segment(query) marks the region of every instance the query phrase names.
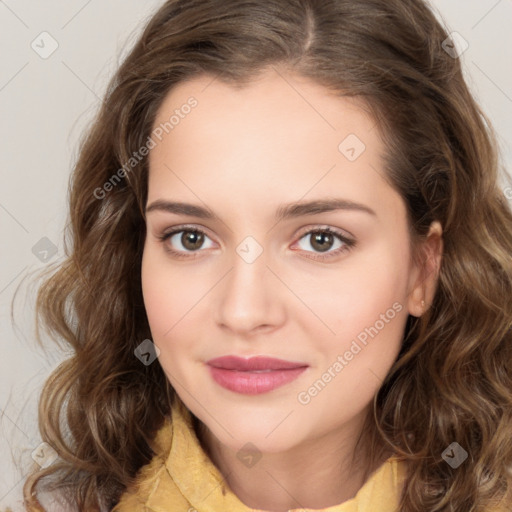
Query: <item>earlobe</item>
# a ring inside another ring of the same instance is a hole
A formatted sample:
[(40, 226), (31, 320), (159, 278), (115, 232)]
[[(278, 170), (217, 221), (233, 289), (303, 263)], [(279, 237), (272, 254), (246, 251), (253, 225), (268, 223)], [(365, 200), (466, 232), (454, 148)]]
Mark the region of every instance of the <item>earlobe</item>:
[(426, 293), (425, 287), (420, 284), (413, 288), (408, 297), (408, 311), (410, 315), (417, 317), (421, 317), (424, 313), (428, 307), (424, 298)]
[(441, 265), (443, 249), (442, 229), (441, 225), (438, 221), (434, 221), (431, 225), (427, 237), (421, 244), (418, 261), (415, 265), (414, 274), (414, 282), (408, 297), (408, 311), (410, 315), (418, 317), (422, 316), (429, 308), (433, 300), (437, 286), (438, 277)]

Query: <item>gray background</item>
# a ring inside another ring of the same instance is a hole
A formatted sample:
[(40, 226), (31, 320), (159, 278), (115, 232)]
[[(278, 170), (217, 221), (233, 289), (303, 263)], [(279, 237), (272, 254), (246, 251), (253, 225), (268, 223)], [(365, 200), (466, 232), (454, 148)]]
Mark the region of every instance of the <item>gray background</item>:
[[(0, 294), (0, 509), (9, 506), (21, 511), (21, 484), (34, 451), (40, 444), (37, 428), (37, 396), (45, 379), (63, 356), (55, 346), (44, 352), (34, 344), (34, 286), (30, 286), (27, 277), (59, 261), (63, 255), (63, 230), (66, 220), (68, 177), (77, 153), (77, 142), (97, 109), (108, 80), (146, 22), (163, 0), (76, 0), (60, 1), (0, 0), (0, 44), (2, 51), (0, 73), (0, 142), (1, 146), (0, 229), (1, 243)], [(461, 57), (469, 86), (498, 133), (503, 166), (510, 171), (512, 164), (512, 0), (434, 0), (433, 4), (445, 21), (449, 32), (456, 31), (470, 44)], [(15, 303), (15, 328), (10, 318), (11, 301), (19, 284), (19, 291)], [(36, 452), (45, 460), (51, 460), (51, 452), (44, 448)], [(503, 174), (502, 187), (511, 187), (511, 177)], [(50, 56), (51, 44), (59, 46)]]

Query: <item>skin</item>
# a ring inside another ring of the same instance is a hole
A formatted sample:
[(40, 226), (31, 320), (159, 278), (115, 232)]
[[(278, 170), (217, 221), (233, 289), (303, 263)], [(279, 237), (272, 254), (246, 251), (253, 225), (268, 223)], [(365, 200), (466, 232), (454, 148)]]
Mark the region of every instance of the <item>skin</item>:
[[(365, 481), (363, 470), (352, 465), (352, 456), (360, 462), (364, 454), (354, 454), (356, 440), (373, 398), (398, 355), (408, 315), (420, 316), (432, 301), (442, 252), (441, 226), (436, 221), (421, 248), (419, 262), (412, 258), (405, 205), (400, 195), (385, 181), (382, 160), (384, 146), (377, 126), (356, 99), (334, 96), (321, 86), (287, 71), (270, 68), (248, 87), (238, 90), (207, 75), (178, 85), (165, 97), (154, 126), (164, 122), (193, 95), (199, 105), (150, 151), (147, 207), (158, 200), (179, 201), (210, 208), (220, 220), (206, 219), (154, 209), (147, 212), (147, 233), (142, 262), (143, 296), (154, 342), (160, 350), (159, 361), (180, 398), (203, 425), (199, 439), (233, 491), (249, 507), (279, 512), (301, 507), (320, 508), (339, 504), (354, 497)], [(225, 355), (251, 356), (264, 355), (308, 364), (308, 369), (293, 382), (261, 395), (242, 395), (223, 388), (211, 379), (206, 360)], [(298, 394), (307, 390), (349, 349), (353, 340), (397, 302), (401, 309), (308, 404), (299, 403)], [(359, 203), (373, 210), (375, 215), (356, 210), (338, 210), (276, 221), (273, 216), (281, 204), (335, 197)], [(206, 231), (205, 243), (194, 251), (181, 243), (181, 233), (162, 242), (158, 236), (184, 224)], [(349, 248), (335, 236), (323, 253), (307, 231), (329, 226), (357, 243)], [(350, 134), (355, 134), (367, 147), (355, 161), (349, 161), (337, 147)], [(264, 251), (250, 264), (237, 254), (237, 247), (250, 235)], [(236, 454), (249, 441), (263, 456), (254, 466), (246, 467)], [(346, 250), (323, 261), (313, 258), (331, 254), (343, 246)], [(180, 259), (166, 252), (166, 246), (186, 255)]]

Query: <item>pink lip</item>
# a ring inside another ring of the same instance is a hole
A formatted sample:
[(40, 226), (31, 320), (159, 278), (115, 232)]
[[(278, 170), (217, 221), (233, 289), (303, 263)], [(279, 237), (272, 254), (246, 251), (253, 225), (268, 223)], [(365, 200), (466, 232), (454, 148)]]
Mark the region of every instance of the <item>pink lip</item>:
[(308, 365), (304, 363), (287, 361), (278, 359), (259, 356), (246, 359), (234, 356), (224, 356), (207, 361), (213, 379), (221, 386), (232, 391), (244, 394), (259, 394), (273, 390), (294, 380), (307, 369)]

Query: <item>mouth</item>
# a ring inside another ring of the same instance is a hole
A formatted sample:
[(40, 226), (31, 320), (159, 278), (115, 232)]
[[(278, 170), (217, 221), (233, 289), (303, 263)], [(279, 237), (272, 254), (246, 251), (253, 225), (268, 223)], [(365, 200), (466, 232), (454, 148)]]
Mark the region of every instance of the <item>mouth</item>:
[(263, 356), (259, 356), (248, 358), (243, 358), (236, 356), (224, 356), (207, 361), (207, 364), (213, 367), (229, 370), (262, 372), (267, 371), (284, 370), (295, 369), (309, 366), (305, 363), (299, 362), (295, 362), (274, 358)]
[(224, 356), (207, 361), (212, 378), (218, 384), (224, 388), (237, 393), (253, 395), (269, 392), (294, 380), (308, 368), (308, 364), (301, 362), (295, 362), (261, 356), (254, 357), (247, 359), (234, 356)]

